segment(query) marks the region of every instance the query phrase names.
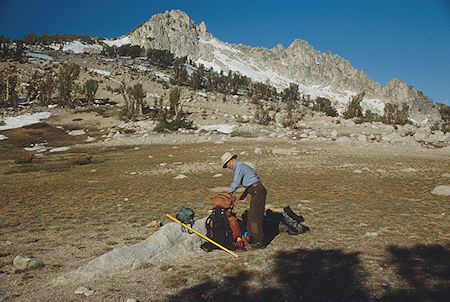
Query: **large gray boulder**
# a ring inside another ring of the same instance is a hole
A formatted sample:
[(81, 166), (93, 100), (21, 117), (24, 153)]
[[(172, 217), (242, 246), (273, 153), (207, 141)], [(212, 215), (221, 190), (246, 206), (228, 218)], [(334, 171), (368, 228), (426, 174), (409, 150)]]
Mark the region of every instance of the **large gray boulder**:
[[(147, 263), (157, 262), (165, 259), (176, 258), (197, 251), (201, 251), (200, 246), (204, 240), (198, 235), (182, 231), (181, 226), (177, 223), (173, 222), (165, 225), (159, 230), (147, 239), (131, 246), (124, 247), (110, 251), (94, 259), (76, 270), (67, 273), (55, 279), (53, 283), (60, 284), (72, 282), (85, 282), (103, 276), (136, 269)], [(206, 217), (196, 221), (193, 228), (201, 234), (206, 234), (205, 222)]]
[(435, 195), (444, 196), (450, 196), (450, 186), (441, 185), (436, 187), (435, 187), (431, 193), (431, 194)]

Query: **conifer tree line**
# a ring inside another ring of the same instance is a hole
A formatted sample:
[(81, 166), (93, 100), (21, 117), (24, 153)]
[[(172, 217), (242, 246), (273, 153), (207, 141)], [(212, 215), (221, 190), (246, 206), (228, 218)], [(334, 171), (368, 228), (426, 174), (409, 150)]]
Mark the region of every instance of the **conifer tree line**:
[[(50, 67), (42, 71), (35, 71), (32, 75), (27, 84), (26, 88), (27, 102), (34, 103), (46, 106), (52, 104), (69, 107), (74, 107), (81, 104), (79, 100), (86, 100), (87, 105), (92, 105), (99, 86), (98, 80), (90, 79), (83, 83), (77, 83), (80, 72), (80, 66), (76, 64), (63, 64), (57, 69)], [(0, 70), (0, 107), (9, 107), (18, 108), (18, 83), (17, 70), (13, 65), (4, 69)]]
[[(308, 95), (301, 95), (298, 84), (292, 83), (285, 90), (279, 91), (268, 82), (256, 82), (238, 72), (216, 72), (211, 68), (207, 69), (202, 65), (196, 65), (186, 57), (176, 57), (169, 50), (146, 49), (137, 45), (126, 44), (121, 46), (103, 46), (102, 55), (113, 58), (126, 56), (132, 58), (141, 57), (153, 65), (162, 68), (168, 68), (172, 70), (170, 81), (171, 85), (186, 86), (194, 90), (202, 90), (221, 93), (225, 95), (239, 95), (249, 97), (257, 107), (258, 122), (262, 124), (268, 124), (270, 120), (267, 106), (262, 105), (278, 101), (285, 104), (290, 119), (294, 116), (293, 111), (302, 112), (308, 109), (334, 117), (339, 116), (338, 112), (329, 99), (322, 97), (317, 97), (313, 99)], [(80, 99), (85, 99), (87, 104), (92, 104), (99, 85), (96, 80), (91, 79), (83, 83), (76, 83), (80, 72), (80, 67), (75, 64), (64, 64), (58, 69), (48, 68), (42, 72), (36, 71), (31, 77), (27, 91), (28, 101), (36, 101), (41, 105), (55, 104), (72, 107), (78, 105)], [(23, 55), (26, 45), (49, 45), (53, 43), (61, 43), (69, 41), (78, 40), (88, 43), (101, 42), (100, 38), (68, 34), (58, 35), (46, 35), (44, 31), (40, 36), (33, 33), (28, 33), (23, 40), (10, 41), (10, 38), (0, 35), (0, 61), (26, 61)], [(351, 97), (342, 115), (345, 119), (352, 119), (357, 123), (376, 121), (396, 125), (403, 125), (410, 122), (408, 118), (409, 107), (406, 103), (400, 104), (385, 104), (383, 116), (369, 110), (363, 111), (361, 104), (365, 96), (364, 92)], [(0, 107), (17, 107), (17, 79), (14, 68), (8, 67), (0, 71)], [(126, 104), (123, 116), (134, 119), (145, 111), (144, 103), (145, 93), (141, 86), (120, 88)], [(439, 108), (443, 121), (443, 131), (449, 131), (449, 106), (443, 105)], [(173, 117), (173, 113), (165, 113), (169, 120)]]

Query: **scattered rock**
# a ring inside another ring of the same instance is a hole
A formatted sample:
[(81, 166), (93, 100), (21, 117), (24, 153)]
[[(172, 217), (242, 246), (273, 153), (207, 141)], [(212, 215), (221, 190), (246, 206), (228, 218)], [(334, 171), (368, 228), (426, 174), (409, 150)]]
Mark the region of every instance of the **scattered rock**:
[(351, 142), (351, 139), (349, 137), (343, 136), (344, 137), (340, 137), (336, 139), (336, 142), (342, 144), (347, 144)]
[(240, 152), (240, 155), (247, 155), (250, 153), (247, 151), (244, 151)]
[(183, 174), (180, 174), (176, 176), (172, 179), (182, 179), (187, 178), (187, 176)]
[(212, 177), (216, 178), (221, 177), (224, 175), (220, 173), (216, 174)]
[(82, 286), (80, 287), (79, 287), (73, 292), (76, 294), (84, 294), (88, 289), (86, 287)]
[(367, 142), (367, 137), (365, 135), (361, 134), (360, 134), (357, 136), (357, 140), (360, 142)]
[(302, 135), (301, 133), (299, 137), (302, 138), (308, 138), (309, 136), (309, 134), (307, 133), (302, 133)]
[(414, 134), (413, 137), (417, 142), (421, 142), (426, 140), (428, 136), (428, 133), (422, 132), (418, 132)]
[(135, 171), (131, 172), (130, 171), (130, 175), (137, 175), (137, 172), (133, 172)]
[(413, 168), (405, 168), (407, 169), (403, 169), (400, 171), (407, 173), (412, 173), (417, 172), (417, 170)]
[(435, 195), (444, 196), (450, 196), (450, 186), (441, 185), (436, 187), (435, 187), (431, 193), (431, 194)]
[(379, 233), (378, 235), (378, 232), (367, 232), (366, 231), (365, 236), (372, 237), (378, 237)]
[(440, 176), (443, 177), (449, 178), (450, 177), (450, 173), (444, 173)]
[(260, 155), (258, 154), (262, 154), (262, 149), (260, 148), (255, 148), (254, 153)]
[(337, 132), (334, 128), (331, 132), (330, 137), (333, 139), (337, 138), (338, 133)]
[(358, 169), (357, 169), (352, 171), (354, 172), (352, 173), (359, 174), (363, 173), (363, 171)]
[(379, 173), (383, 173), (388, 172), (386, 170), (382, 169), (378, 169), (375, 171)]
[(90, 136), (88, 136), (86, 140), (86, 142), (91, 142), (95, 141), (95, 138)]
[(85, 135), (87, 133), (83, 130), (73, 130), (69, 132), (68, 131), (68, 135), (75, 136), (81, 135)]
[(87, 287), (82, 286), (80, 287), (79, 287), (73, 292), (76, 294), (84, 294), (86, 296), (90, 296), (94, 294), (95, 292), (94, 290), (86, 288)]
[(154, 220), (154, 221), (151, 222), (146, 225), (146, 227), (150, 228), (154, 227), (158, 227), (162, 226), (162, 223), (159, 221)]
[(288, 149), (278, 148), (274, 148), (273, 150), (272, 148), (272, 153), (278, 155), (298, 155), (302, 152), (296, 149)]
[(13, 261), (13, 266), (15, 270), (22, 270), (35, 268), (42, 265), (43, 263), (40, 261), (36, 259), (28, 257), (26, 257), (18, 255), (18, 256), (15, 257)]
[(138, 300), (130, 298), (127, 298), (125, 302), (138, 302)]

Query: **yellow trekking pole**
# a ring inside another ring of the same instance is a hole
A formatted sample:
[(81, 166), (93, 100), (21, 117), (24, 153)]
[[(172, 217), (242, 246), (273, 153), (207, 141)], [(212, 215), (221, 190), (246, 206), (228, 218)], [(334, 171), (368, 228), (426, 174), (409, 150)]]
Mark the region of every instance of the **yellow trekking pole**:
[(166, 216), (185, 227), (192, 231), (201, 237), (215, 245), (225, 251), (229, 253), (235, 257), (238, 258), (238, 255), (229, 250), (221, 245), (203, 235), (193, 229), (187, 225), (185, 224), (173, 217), (168, 214), (166, 214)]

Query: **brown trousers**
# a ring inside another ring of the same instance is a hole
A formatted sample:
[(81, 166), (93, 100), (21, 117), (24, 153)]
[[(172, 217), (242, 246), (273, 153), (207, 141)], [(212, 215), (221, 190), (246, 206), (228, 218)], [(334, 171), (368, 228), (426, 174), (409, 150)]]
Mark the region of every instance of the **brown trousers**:
[(255, 242), (262, 241), (264, 240), (264, 235), (262, 226), (263, 222), (265, 208), (265, 204), (267, 192), (264, 186), (260, 183), (254, 187), (249, 187), (247, 192), (251, 195), (250, 208), (248, 214), (247, 226), (247, 230)]

